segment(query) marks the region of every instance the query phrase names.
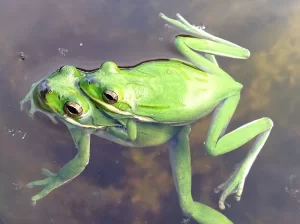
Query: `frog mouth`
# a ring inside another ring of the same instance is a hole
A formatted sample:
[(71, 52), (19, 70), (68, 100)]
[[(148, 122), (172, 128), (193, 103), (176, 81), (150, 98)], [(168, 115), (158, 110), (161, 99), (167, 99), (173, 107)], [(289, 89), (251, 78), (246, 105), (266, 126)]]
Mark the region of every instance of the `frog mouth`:
[(52, 90), (48, 87), (46, 78), (35, 85), (31, 93), (31, 113), (33, 114), (38, 111), (44, 114), (50, 118), (53, 122), (53, 123), (57, 124), (57, 122), (54, 117), (56, 116), (59, 119), (64, 122), (68, 122), (68, 123), (77, 127), (89, 129), (102, 129), (106, 127), (107, 126), (101, 125), (94, 125), (82, 124), (71, 118), (66, 115), (62, 115), (57, 111), (52, 109), (47, 105), (47, 101), (45, 95)]
[(119, 110), (119, 109), (110, 104), (108, 104), (100, 100), (99, 100), (92, 96), (89, 96), (92, 100), (96, 102), (100, 105), (105, 109), (110, 112), (120, 115), (122, 115), (137, 119), (138, 120), (145, 122), (152, 122), (156, 123), (157, 121), (149, 117), (142, 116), (136, 115), (130, 112), (126, 111)]
[(58, 114), (57, 116), (63, 121), (66, 121), (71, 124), (75, 126), (78, 126), (83, 128), (92, 129), (102, 129), (106, 127), (107, 126), (101, 126), (89, 125), (81, 124), (78, 122), (77, 122), (66, 115), (62, 116)]
[(165, 122), (154, 120), (153, 118), (144, 116), (137, 115), (127, 111), (122, 111), (115, 107), (110, 104), (108, 104), (91, 96), (89, 96), (90, 98), (104, 108), (104, 110), (106, 110), (109, 112), (114, 113), (119, 115), (123, 115), (132, 118), (134, 118), (140, 121), (145, 122), (156, 123), (160, 123), (167, 124), (175, 126), (185, 125), (189, 123), (185, 122), (181, 122), (183, 123), (177, 122)]

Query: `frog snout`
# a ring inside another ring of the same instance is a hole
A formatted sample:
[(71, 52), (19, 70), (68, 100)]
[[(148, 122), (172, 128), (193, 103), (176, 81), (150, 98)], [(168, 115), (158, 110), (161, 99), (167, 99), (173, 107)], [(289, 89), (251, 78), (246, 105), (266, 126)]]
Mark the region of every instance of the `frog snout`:
[(46, 79), (44, 80), (39, 84), (37, 88), (38, 88), (38, 93), (42, 99), (43, 100), (45, 101), (46, 97), (45, 97), (47, 93), (53, 92), (52, 91), (48, 84), (48, 80)]

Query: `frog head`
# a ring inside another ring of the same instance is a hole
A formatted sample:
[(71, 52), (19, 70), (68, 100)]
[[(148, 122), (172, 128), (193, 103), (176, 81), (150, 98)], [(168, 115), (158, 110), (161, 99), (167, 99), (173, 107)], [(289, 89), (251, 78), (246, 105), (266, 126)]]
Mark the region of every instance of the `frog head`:
[(127, 115), (131, 116), (131, 113), (126, 114), (126, 111), (130, 111), (136, 104), (136, 93), (139, 87), (136, 83), (140, 80), (136, 79), (131, 81), (122, 69), (118, 68), (118, 66), (113, 62), (108, 61), (108, 62), (103, 63), (101, 67), (97, 70), (88, 74), (80, 80), (79, 85), (82, 91), (100, 106), (105, 110), (111, 112), (116, 116), (120, 115), (121, 116)]
[(31, 109), (30, 113), (32, 114), (36, 111), (40, 111), (52, 118), (56, 116), (61, 120), (66, 123), (74, 125), (78, 127), (97, 129), (109, 126), (116, 126), (118, 121), (108, 116), (103, 111), (98, 109), (90, 99), (82, 92), (78, 86), (78, 81), (86, 75), (74, 66), (65, 65), (44, 79), (33, 85), (31, 90), (29, 93), (21, 103), (22, 106), (26, 101), (31, 100)]

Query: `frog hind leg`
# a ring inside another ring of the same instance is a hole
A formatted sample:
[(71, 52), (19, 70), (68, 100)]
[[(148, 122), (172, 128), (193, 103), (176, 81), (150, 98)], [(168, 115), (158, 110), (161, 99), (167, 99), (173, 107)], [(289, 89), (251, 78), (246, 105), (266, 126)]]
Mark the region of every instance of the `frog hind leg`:
[[(215, 45), (214, 48), (218, 48), (219, 43), (208, 44), (208, 40), (201, 39), (193, 37), (186, 37), (179, 35), (175, 38), (175, 44), (176, 48), (180, 51), (180, 53), (190, 60), (190, 61), (200, 69), (210, 74), (217, 75), (225, 77), (232, 79), (226, 72), (219, 67), (214, 56), (215, 55), (219, 55), (215, 53), (217, 52), (210, 51), (206, 49), (206, 51), (205, 52), (205, 48), (212, 48), (212, 45)], [(230, 49), (227, 51), (230, 52), (230, 50), (232, 54), (240, 55), (244, 55), (243, 50), (239, 54), (239, 47), (237, 52), (235, 52)], [(201, 55), (197, 52), (195, 51), (202, 51), (205, 53), (205, 57)], [(224, 46), (223, 51), (227, 50), (224, 48), (233, 48), (230, 46)]]
[(198, 202), (194, 201), (191, 194), (191, 164), (190, 151), (189, 140), (190, 126), (184, 126), (177, 135), (172, 138), (169, 142), (169, 151), (172, 170), (174, 180), (176, 188), (179, 198), (180, 206), (184, 214), (189, 218), (195, 219), (198, 223), (203, 224), (233, 224), (229, 219), (219, 212), (210, 207)]
[[(224, 39), (215, 36), (207, 32), (203, 29), (200, 27), (193, 25), (192, 25), (186, 20), (178, 13), (176, 15), (178, 19), (179, 20), (172, 19), (168, 17), (162, 13), (160, 13), (159, 16), (166, 21), (171, 24), (170, 27), (174, 26), (180, 30), (187, 32), (193, 35), (202, 39), (210, 40), (210, 43), (213, 44), (213, 42), (223, 44), (224, 47), (229, 46), (234, 47), (230, 49), (235, 49), (239, 51), (239, 53), (242, 53), (249, 57), (250, 56), (250, 52), (246, 49), (236, 44)], [(230, 57), (234, 57), (243, 58), (245, 57), (240, 57), (243, 55), (232, 55), (231, 53), (226, 56)], [(216, 54), (221, 53), (218, 49), (220, 48), (212, 48), (212, 49)]]
[(213, 114), (212, 121), (208, 133), (205, 145), (207, 153), (214, 156), (221, 155), (234, 150), (238, 148), (256, 137), (256, 139), (252, 147), (243, 161), (236, 169), (226, 182), (215, 189), (215, 192), (223, 191), (219, 201), (219, 206), (221, 209), (225, 209), (224, 200), (231, 194), (236, 194), (235, 196), (236, 200), (240, 200), (244, 185), (245, 180), (253, 163), (267, 139), (273, 126), (273, 123), (271, 119), (266, 117), (253, 121), (238, 128), (224, 135), (228, 124), (239, 102), (240, 95), (239, 93), (222, 101), (216, 108)]
[(56, 174), (46, 169), (42, 169), (42, 173), (48, 177), (45, 179), (31, 182), (26, 185), (30, 188), (38, 186), (44, 186), (44, 189), (39, 193), (32, 197), (33, 204), (35, 204), (37, 200), (39, 200), (47, 195), (56, 188), (70, 181), (81, 173), (89, 162), (90, 148), (90, 133), (87, 133), (83, 130), (75, 128), (69, 128), (78, 151), (77, 155), (70, 161)]
[[(202, 29), (192, 25), (187, 22), (183, 17), (178, 14), (177, 15), (180, 21), (172, 19), (168, 17), (161, 13), (160, 16), (165, 20), (174, 26), (179, 28), (196, 36), (197, 37), (191, 37), (182, 35), (178, 35), (175, 39), (175, 45), (177, 49), (195, 65), (202, 70), (211, 74), (216, 74), (230, 77), (227, 73), (220, 68), (219, 67), (214, 55), (229, 57), (233, 58), (246, 59), (250, 57), (250, 53), (248, 49), (246, 49), (226, 40), (220, 38), (212, 35), (208, 33)], [(202, 56), (194, 51), (199, 51), (204, 53), (205, 57)]]
[(214, 55), (212, 54), (204, 54), (205, 58), (209, 60), (211, 62), (216, 66), (219, 67), (218, 63)]

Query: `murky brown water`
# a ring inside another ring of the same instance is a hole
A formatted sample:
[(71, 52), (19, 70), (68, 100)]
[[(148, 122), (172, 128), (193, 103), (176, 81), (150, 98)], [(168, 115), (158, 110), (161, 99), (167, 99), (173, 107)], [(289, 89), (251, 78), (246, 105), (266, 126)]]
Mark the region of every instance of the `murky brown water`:
[[(164, 28), (164, 22), (157, 16), (160, 11), (172, 17), (178, 12), (194, 23), (205, 24), (209, 32), (244, 46), (252, 52), (250, 60), (219, 59), (221, 66), (244, 85), (241, 101), (229, 128), (235, 128), (245, 123), (263, 116), (271, 117), (276, 125), (249, 174), (241, 201), (237, 203), (231, 197), (227, 202), (232, 206), (223, 212), (236, 223), (276, 224), (300, 222), (300, 121), (299, 117), (300, 105), (299, 89), (300, 85), (300, 45), (299, 41), (300, 1), (264, 0), (191, 1), (171, 0), (138, 1), (134, 0), (88, 1), (72, 0), (52, 1), (30, 0), (24, 1), (2, 0), (0, 10), (0, 134), (1, 138), (0, 185), (0, 224), (81, 223), (119, 223), (142, 224), (181, 223), (183, 219), (172, 179), (166, 146), (143, 149), (126, 148), (96, 137), (92, 138), (91, 160), (85, 171), (73, 181), (59, 188), (32, 207), (30, 198), (40, 189), (28, 189), (24, 186), (30, 181), (41, 179), (40, 169), (44, 167), (56, 172), (77, 153), (65, 125), (55, 125), (42, 115), (32, 121), (26, 113), (19, 110), (19, 102), (29, 90), (32, 84), (64, 64), (69, 64), (88, 69), (96, 68), (105, 60), (112, 60), (121, 65), (131, 65), (146, 59), (168, 57), (180, 57), (170, 43), (174, 33)], [(227, 178), (236, 164), (244, 158), (249, 145), (222, 157), (212, 158), (204, 154), (203, 143), (209, 123), (209, 118), (194, 124), (191, 136), (191, 145), (193, 164), (193, 198), (217, 209), (218, 195), (213, 194), (213, 189)], [(25, 52), (25, 61), (19, 60), (19, 52)]]

